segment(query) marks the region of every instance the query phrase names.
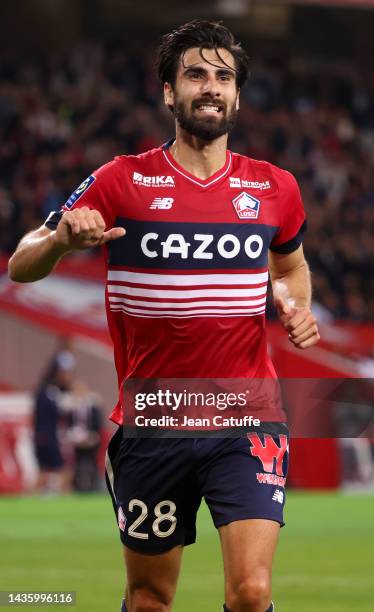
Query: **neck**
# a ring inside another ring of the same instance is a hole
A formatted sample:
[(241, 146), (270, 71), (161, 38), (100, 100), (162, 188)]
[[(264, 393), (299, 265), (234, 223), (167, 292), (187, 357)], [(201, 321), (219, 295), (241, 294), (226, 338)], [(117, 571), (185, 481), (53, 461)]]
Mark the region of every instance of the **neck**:
[(204, 180), (216, 173), (219, 169), (223, 167), (226, 161), (226, 156), (228, 135), (226, 134), (210, 142), (204, 141), (187, 133), (177, 124), (176, 129), (176, 137), (175, 141), (171, 147), (170, 152), (176, 161), (186, 170), (198, 178)]

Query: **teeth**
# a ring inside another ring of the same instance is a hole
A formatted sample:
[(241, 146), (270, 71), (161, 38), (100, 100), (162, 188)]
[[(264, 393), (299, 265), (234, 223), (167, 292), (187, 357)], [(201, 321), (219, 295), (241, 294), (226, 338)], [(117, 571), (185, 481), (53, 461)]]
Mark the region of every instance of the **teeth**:
[(201, 105), (197, 108), (200, 110), (207, 111), (212, 111), (219, 112), (219, 108), (215, 106), (205, 105)]

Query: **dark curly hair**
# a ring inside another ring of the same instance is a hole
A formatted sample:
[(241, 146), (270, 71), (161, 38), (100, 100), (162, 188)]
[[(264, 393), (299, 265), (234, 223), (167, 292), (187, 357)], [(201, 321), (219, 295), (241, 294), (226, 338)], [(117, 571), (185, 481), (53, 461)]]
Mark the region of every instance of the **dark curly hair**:
[(174, 86), (179, 63), (180, 59), (189, 48), (196, 47), (200, 48), (200, 54), (203, 59), (203, 49), (225, 49), (231, 53), (235, 60), (236, 76), (236, 84), (239, 89), (243, 86), (248, 76), (249, 62), (249, 58), (240, 43), (236, 42), (232, 33), (221, 22), (217, 22), (205, 20), (193, 20), (164, 35), (161, 40), (158, 57), (158, 70), (159, 78), (162, 84), (167, 82)]

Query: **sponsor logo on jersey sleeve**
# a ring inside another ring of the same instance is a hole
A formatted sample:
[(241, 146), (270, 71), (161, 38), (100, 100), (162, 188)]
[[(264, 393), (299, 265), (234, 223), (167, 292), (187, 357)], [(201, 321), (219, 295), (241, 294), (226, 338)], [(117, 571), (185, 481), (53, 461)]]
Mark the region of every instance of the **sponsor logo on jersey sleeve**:
[(243, 179), (239, 177), (229, 177), (229, 184), (230, 188), (240, 188), (257, 190), (262, 191), (271, 189), (271, 184), (269, 180), (263, 181), (251, 181)]
[(242, 219), (257, 219), (259, 214), (260, 206), (260, 200), (245, 192), (243, 192), (232, 200), (235, 209), (239, 218)]
[(174, 177), (170, 175), (145, 176), (137, 172), (133, 172), (133, 184), (142, 186), (147, 187), (165, 187), (163, 188), (170, 187), (175, 187)]
[(156, 197), (150, 205), (149, 208), (152, 210), (158, 209), (161, 210), (167, 210), (171, 209), (174, 201), (174, 199), (172, 198)]
[(67, 208), (72, 208), (73, 206), (79, 199), (91, 186), (96, 179), (95, 175), (90, 175), (90, 176), (86, 178), (72, 194), (66, 202), (64, 206)]

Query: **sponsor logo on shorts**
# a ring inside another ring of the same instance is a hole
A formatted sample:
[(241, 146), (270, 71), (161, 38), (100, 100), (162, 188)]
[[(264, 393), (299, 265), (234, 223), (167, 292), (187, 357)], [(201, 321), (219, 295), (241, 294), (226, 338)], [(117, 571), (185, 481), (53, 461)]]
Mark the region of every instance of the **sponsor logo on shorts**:
[(229, 184), (230, 188), (247, 189), (251, 189), (263, 191), (266, 190), (271, 189), (271, 184), (269, 180), (265, 181), (251, 181), (243, 179), (239, 177), (229, 177)]
[(133, 172), (133, 184), (148, 187), (175, 187), (174, 177), (170, 175), (145, 176), (137, 172)]
[(283, 504), (284, 498), (284, 492), (278, 489), (276, 489), (272, 497), (272, 500), (277, 502), (281, 504)]
[(123, 533), (125, 530), (127, 520), (125, 515), (123, 511), (121, 506), (119, 506), (118, 511), (118, 524), (119, 528)]
[[(262, 464), (263, 470), (269, 473), (268, 476), (273, 476), (274, 470), (277, 476), (284, 477), (283, 464), (284, 455), (288, 452), (288, 440), (286, 435), (282, 434), (279, 435), (279, 446), (271, 435), (265, 434), (263, 443), (257, 433), (255, 434), (246, 434), (251, 444), (250, 452), (253, 457), (258, 457)], [(277, 484), (279, 483), (273, 482), (270, 484)], [(274, 461), (275, 463), (275, 471), (274, 469)]]
[(257, 219), (259, 214), (260, 206), (260, 201), (256, 198), (245, 192), (242, 192), (241, 194), (232, 200), (235, 209), (239, 218), (242, 219)]
[(153, 210), (157, 209), (162, 210), (166, 210), (171, 209), (173, 204), (174, 200), (175, 199), (171, 198), (156, 197), (150, 205), (149, 208)]
[(65, 207), (71, 209), (78, 200), (91, 186), (96, 179), (95, 175), (91, 175), (85, 179), (79, 186), (71, 195), (65, 204)]
[(264, 484), (275, 485), (284, 487), (286, 483), (286, 478), (282, 476), (280, 476), (270, 473), (258, 473), (256, 474), (257, 480), (260, 484)]

